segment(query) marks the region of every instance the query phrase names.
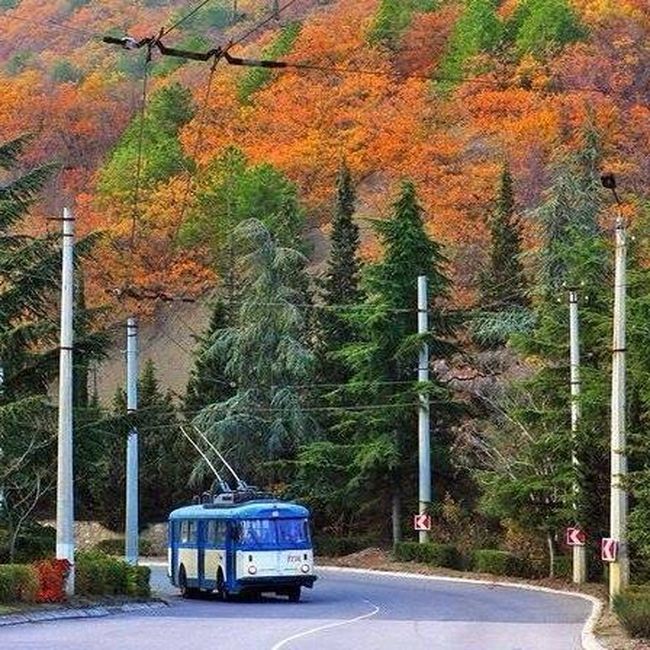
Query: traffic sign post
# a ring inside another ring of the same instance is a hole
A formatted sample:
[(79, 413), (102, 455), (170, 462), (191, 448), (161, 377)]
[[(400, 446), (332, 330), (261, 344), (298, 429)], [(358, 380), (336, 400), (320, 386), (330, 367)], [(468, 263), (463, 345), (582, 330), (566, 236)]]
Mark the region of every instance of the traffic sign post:
[(619, 542), (612, 538), (603, 538), (601, 542), (601, 559), (605, 562), (617, 562), (618, 560)]
[(586, 540), (586, 533), (579, 528), (575, 527), (571, 527), (566, 529), (566, 545), (573, 547), (581, 547), (585, 546)]
[(432, 527), (432, 523), (431, 516), (427, 514), (418, 514), (413, 516), (414, 524), (414, 531), (430, 531)]

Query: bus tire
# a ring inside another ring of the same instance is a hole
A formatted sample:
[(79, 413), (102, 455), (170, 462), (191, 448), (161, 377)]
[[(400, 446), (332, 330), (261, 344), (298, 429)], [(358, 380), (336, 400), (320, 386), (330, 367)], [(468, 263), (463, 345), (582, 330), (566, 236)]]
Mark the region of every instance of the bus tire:
[(301, 586), (290, 587), (287, 593), (290, 602), (296, 603), (300, 601), (301, 595)]
[(199, 590), (192, 588), (188, 587), (187, 582), (187, 578), (185, 568), (182, 564), (179, 570), (179, 577), (178, 579), (180, 592), (182, 597), (188, 599), (195, 598)]

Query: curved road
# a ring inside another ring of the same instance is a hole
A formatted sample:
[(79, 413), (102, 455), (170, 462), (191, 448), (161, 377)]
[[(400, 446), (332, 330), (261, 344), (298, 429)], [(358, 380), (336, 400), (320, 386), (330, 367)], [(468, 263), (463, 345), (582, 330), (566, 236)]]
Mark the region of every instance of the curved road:
[(388, 576), (347, 573), (322, 569), (314, 590), (305, 590), (302, 602), (294, 605), (285, 599), (268, 597), (258, 602), (222, 602), (209, 598), (191, 601), (183, 601), (167, 584), (164, 567), (152, 567), (152, 582), (160, 594), (170, 598), (170, 607), (103, 618), (29, 624), (0, 629), (0, 648), (15, 650), (236, 650), (393, 650), (575, 650), (580, 648), (581, 630), (591, 611), (591, 603), (580, 598), (502, 587)]

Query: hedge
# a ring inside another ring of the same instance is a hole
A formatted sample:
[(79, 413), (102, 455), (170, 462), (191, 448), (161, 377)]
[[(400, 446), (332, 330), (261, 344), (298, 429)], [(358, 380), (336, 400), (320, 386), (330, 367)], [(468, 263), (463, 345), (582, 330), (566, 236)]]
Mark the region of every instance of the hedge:
[[(114, 539), (104, 539), (95, 544), (93, 548), (106, 554), (117, 556), (123, 556), (125, 552), (125, 542), (124, 538), (118, 538)], [(149, 540), (140, 538), (139, 541), (139, 555), (144, 556), (150, 556), (152, 553), (153, 545)]]
[(509, 576), (527, 576), (530, 572), (522, 559), (507, 551), (495, 550), (478, 550), (473, 553), (473, 560), (472, 565), (474, 570), (478, 572)]
[(613, 598), (613, 608), (620, 621), (630, 635), (634, 637), (641, 637), (645, 638), (650, 637), (650, 589), (647, 586), (643, 587), (631, 587)]
[(75, 572), (76, 593), (80, 595), (128, 595), (146, 597), (150, 596), (150, 568), (140, 566), (132, 566), (121, 560), (99, 551), (77, 553), (76, 559)]
[(0, 603), (9, 603), (22, 602), (31, 603), (36, 602), (39, 589), (39, 578), (38, 573), (35, 567), (28, 565), (8, 564), (10, 565), (0, 565)]
[(463, 563), (461, 555), (455, 546), (446, 544), (440, 544), (430, 543), (422, 544), (415, 542), (398, 542), (394, 548), (394, 555), (397, 560), (409, 562), (413, 561), (425, 563), (434, 566), (456, 569), (463, 569)]
[(361, 536), (356, 537), (316, 537), (314, 540), (314, 548), (315, 552), (318, 556), (333, 557), (337, 557), (351, 554), (370, 547), (374, 547), (378, 546), (378, 541), (376, 537)]

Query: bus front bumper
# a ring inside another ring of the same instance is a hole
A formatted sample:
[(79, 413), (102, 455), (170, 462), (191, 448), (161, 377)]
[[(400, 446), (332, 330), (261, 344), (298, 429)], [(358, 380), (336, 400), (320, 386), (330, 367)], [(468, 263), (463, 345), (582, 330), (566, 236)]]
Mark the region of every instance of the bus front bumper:
[(317, 579), (317, 575), (292, 575), (288, 576), (273, 576), (245, 577), (237, 579), (237, 585), (241, 590), (250, 589), (273, 591), (291, 587), (301, 586), (312, 588), (314, 583)]

